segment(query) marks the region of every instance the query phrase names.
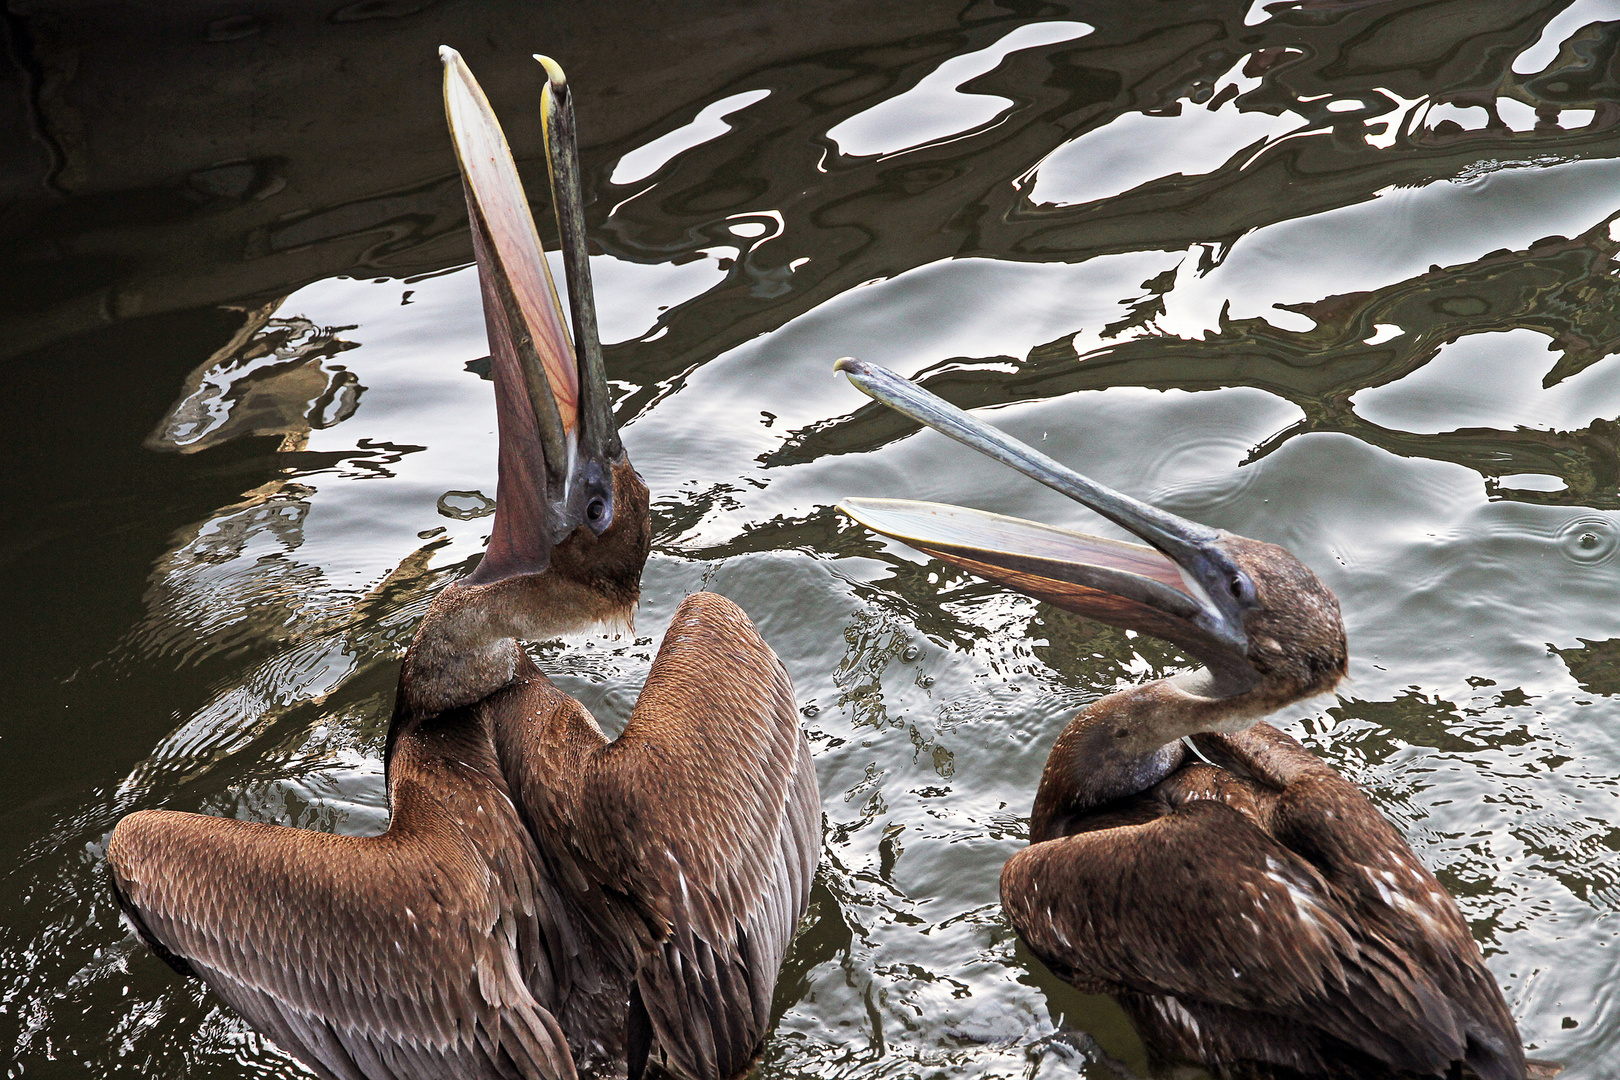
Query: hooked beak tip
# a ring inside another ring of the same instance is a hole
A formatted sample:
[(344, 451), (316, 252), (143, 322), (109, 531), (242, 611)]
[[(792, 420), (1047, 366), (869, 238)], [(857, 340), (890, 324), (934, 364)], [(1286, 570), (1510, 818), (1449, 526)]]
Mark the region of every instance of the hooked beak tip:
[(869, 396), (874, 396), (866, 381), (875, 366), (851, 356), (846, 356), (838, 359), (833, 365), (834, 377), (841, 373), (845, 375), (854, 387)]
[(439, 56), (443, 64), (449, 65), (455, 62), (459, 57), (459, 53), (454, 49), (446, 45), (441, 45), (439, 49)]
[(566, 86), (566, 77), (562, 68), (553, 58), (540, 54), (532, 54), (533, 58), (541, 64), (545, 70), (550, 84), (554, 91), (561, 92)]

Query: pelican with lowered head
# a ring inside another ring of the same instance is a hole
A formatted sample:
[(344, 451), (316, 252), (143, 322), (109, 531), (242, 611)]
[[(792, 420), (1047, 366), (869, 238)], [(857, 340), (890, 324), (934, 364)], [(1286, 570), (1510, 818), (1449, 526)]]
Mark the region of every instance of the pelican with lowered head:
[(163, 810), (135, 812), (116, 825), (107, 850), (116, 896), (141, 938), (181, 973), (198, 977), (251, 1024), (323, 1077), (341, 1080), (566, 1080), (583, 1071), (725, 1080), (746, 1070), (767, 1033), (777, 971), (805, 906), (820, 847), (820, 809), (813, 768), (787, 673), (744, 613), (724, 597), (698, 592), (681, 603), (621, 737), (609, 742), (588, 712), (540, 673), (519, 642), (630, 618), (650, 546), (649, 497), (616, 432), (595, 323), (569, 90), (560, 68), (544, 57), (543, 129), (573, 322), (570, 335), (506, 141), (481, 90), (459, 55), (442, 49), (447, 114), (464, 180), (491, 351), (499, 432), (498, 502), (489, 546), (477, 569), (436, 596), (406, 653), (384, 754), (391, 819), (385, 834), (360, 838)]
[(1292, 702), (1331, 690), (1346, 670), (1347, 646), (1336, 597), (1285, 549), (1190, 522), (1093, 482), (877, 365), (845, 358), (837, 366), (869, 396), (1060, 491), (1145, 540), (1145, 547), (954, 506), (887, 499), (846, 499), (839, 509), (867, 527), (978, 575), (1071, 611), (1173, 642), (1203, 664), (1194, 671), (1106, 696), (1083, 709), (1059, 736), (1045, 766), (1031, 817), (1030, 845), (1007, 862), (1000, 879), (1003, 908), (1024, 943), (1057, 974), (1083, 991), (1112, 994), (1125, 1008), (1155, 1057), (1249, 1075), (1525, 1080), (1526, 1064), (1515, 1024), (1454, 901), (1359, 789), (1263, 717)]

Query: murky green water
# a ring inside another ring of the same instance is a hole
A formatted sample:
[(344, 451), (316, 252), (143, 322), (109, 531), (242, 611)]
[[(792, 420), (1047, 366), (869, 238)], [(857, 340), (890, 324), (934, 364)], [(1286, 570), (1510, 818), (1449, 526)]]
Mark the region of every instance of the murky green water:
[[(893, 366), (1106, 483), (1195, 519), (1291, 547), (1339, 594), (1351, 636), (1353, 680), (1339, 694), (1278, 717), (1368, 791), (1460, 900), (1535, 1057), (1566, 1061), (1570, 1080), (1610, 1077), (1620, 1056), (1620, 737), (1620, 223), (1620, 4), (1459, 1), (1264, 8), (1238, 3), (850, 7), (789, 20), (741, 10), (643, 11), (637, 34), (424, 4), (348, 5), (314, 22), (241, 16), (101, 34), (39, 10), (8, 17), (34, 188), (11, 184), (0, 335), (12, 417), (4, 432), (5, 711), (0, 721), (0, 1056), (8, 1076), (291, 1076), (299, 1068), (137, 945), (120, 926), (105, 882), (104, 841), (120, 814), (157, 805), (358, 833), (384, 826), (381, 751), (399, 655), (428, 599), (481, 551), (495, 484), (492, 396), (475, 363), (487, 352), (432, 47), (455, 44), (487, 84), (532, 175), (539, 48), (561, 57), (578, 88), (603, 326), (627, 447), (653, 492), (656, 536), (635, 637), (537, 645), (541, 664), (612, 726), (628, 713), (674, 605), (698, 587), (725, 592), (748, 610), (792, 672), (817, 758), (828, 832), (809, 924), (789, 959), (763, 1077), (1109, 1076), (1082, 1033), (1139, 1067), (1142, 1051), (1111, 1004), (1069, 991), (1016, 946), (995, 894), (1053, 737), (1081, 701), (1177, 668), (1167, 647), (1013, 596), (875, 539), (829, 511), (846, 494), (939, 499), (1108, 533), (1077, 506), (869, 403), (829, 370), (846, 352)], [(132, 104), (117, 85), (185, 87)]]

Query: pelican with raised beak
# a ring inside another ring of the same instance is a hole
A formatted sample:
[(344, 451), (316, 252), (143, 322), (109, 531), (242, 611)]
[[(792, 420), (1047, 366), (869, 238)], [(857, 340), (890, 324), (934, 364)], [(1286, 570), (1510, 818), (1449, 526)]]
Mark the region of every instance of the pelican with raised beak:
[(1000, 880), (1004, 911), (1026, 945), (1059, 976), (1086, 992), (1112, 994), (1132, 1017), (1148, 1048), (1163, 1059), (1264, 1075), (1525, 1080), (1526, 1062), (1514, 1022), (1454, 901), (1358, 788), (1263, 717), (1290, 703), (1331, 690), (1345, 673), (1348, 648), (1336, 598), (1312, 572), (1283, 548), (1196, 524), (1111, 490), (1011, 438), (881, 367), (846, 358), (837, 365), (869, 396), (1069, 496), (1147, 542), (1134, 545), (955, 506), (886, 499), (846, 499), (839, 508), (860, 523), (934, 557), (1067, 610), (1175, 643), (1203, 665), (1190, 672), (1109, 695), (1084, 708), (1056, 739), (1034, 799), (1029, 846), (1006, 863)]
[(740, 608), (716, 594), (696, 593), (681, 603), (622, 736), (609, 742), (588, 712), (541, 674), (519, 643), (630, 617), (650, 543), (648, 491), (628, 460), (614, 422), (594, 316), (570, 95), (561, 69), (545, 57), (544, 139), (573, 319), (570, 336), (507, 144), (483, 94), (457, 52), (442, 49), (447, 114), (464, 180), (490, 344), (499, 429), (498, 503), (487, 551), (475, 570), (437, 595), (405, 656), (385, 752), (391, 822), (381, 836), (353, 837), (163, 810), (132, 813), (114, 829), (107, 854), (119, 902), (143, 940), (180, 972), (199, 977), (240, 1015), (324, 1078), (570, 1078), (580, 1069), (725, 1080), (746, 1069), (767, 1033), (776, 974), (806, 903), (820, 848), (820, 803), (787, 672)]

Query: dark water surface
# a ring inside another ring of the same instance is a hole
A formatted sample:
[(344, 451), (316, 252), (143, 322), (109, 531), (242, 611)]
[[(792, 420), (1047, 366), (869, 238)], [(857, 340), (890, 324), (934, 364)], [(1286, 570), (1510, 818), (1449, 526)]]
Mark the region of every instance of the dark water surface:
[(793, 674), (818, 762), (828, 832), (810, 917), (784, 972), (762, 1077), (1111, 1076), (1095, 1045), (1140, 1068), (1142, 1050), (1112, 1004), (1068, 990), (1018, 947), (996, 901), (999, 866), (1023, 844), (1031, 796), (1051, 740), (1079, 703), (1181, 666), (1171, 649), (998, 590), (872, 537), (828, 509), (846, 494), (944, 500), (1113, 534), (1071, 502), (870, 404), (829, 369), (845, 353), (888, 364), (1106, 483), (1206, 523), (1289, 546), (1337, 591), (1351, 636), (1352, 681), (1277, 718), (1367, 790), (1458, 898), (1535, 1056), (1566, 1061), (1570, 1080), (1620, 1075), (1620, 554), (1620, 2), (958, 4), (619, 5), (613, 26), (586, 22), (588, 7), (381, 2), (283, 10), (89, 8), (39, 1), (10, 6), (0, 141), (0, 361), (13, 414), (1, 432), (5, 667), (0, 738), (0, 1058), (7, 1076), (292, 1077), (299, 1069), (121, 929), (105, 881), (104, 842), (120, 814), (162, 806), (364, 834), (385, 826), (381, 752), (400, 654), (429, 598), (481, 552), (494, 496), (494, 415), (461, 193), (440, 111), (436, 45), (456, 45), (487, 86), (535, 180), (539, 49), (561, 58), (577, 89), (607, 360), (629, 451), (653, 491), (656, 539), (635, 636), (536, 645), (542, 666), (614, 728), (628, 713), (674, 605), (698, 587), (725, 592), (751, 613)]

